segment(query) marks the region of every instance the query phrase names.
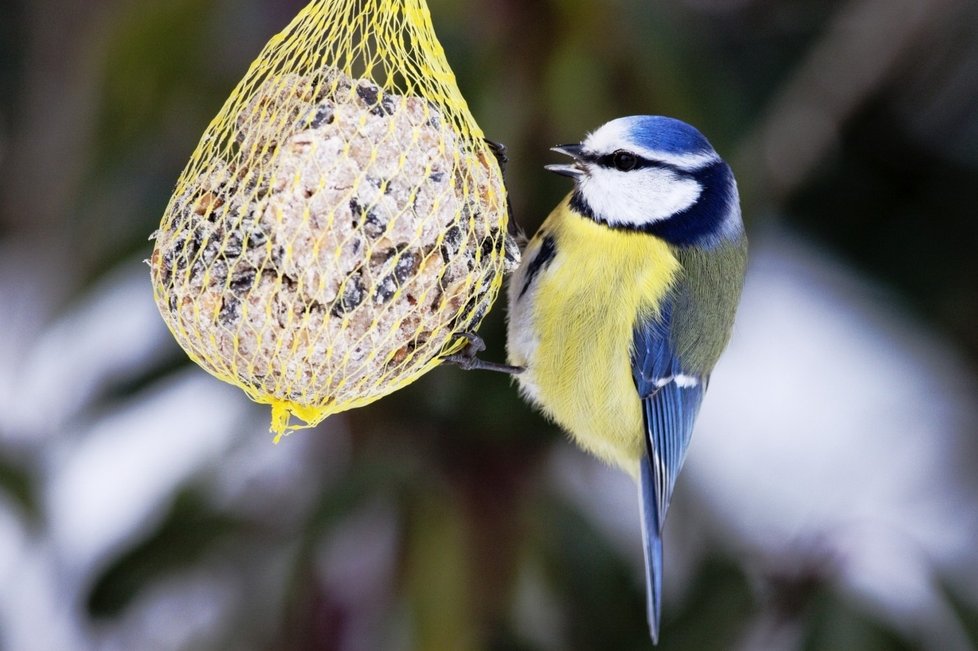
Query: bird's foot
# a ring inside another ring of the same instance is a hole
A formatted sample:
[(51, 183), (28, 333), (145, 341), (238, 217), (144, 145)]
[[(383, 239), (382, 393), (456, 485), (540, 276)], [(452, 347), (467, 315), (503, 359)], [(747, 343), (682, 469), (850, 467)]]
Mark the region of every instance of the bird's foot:
[[(507, 233), (513, 239), (512, 244), (508, 243), (507, 250), (507, 258), (510, 251), (522, 251), (526, 242), (526, 238), (515, 219), (510, 198), (507, 193), (506, 202), (507, 214), (508, 218), (507, 223)], [(483, 138), (490, 151), (496, 159), (503, 177), (505, 184), (506, 169), (509, 161), (507, 154), (507, 148), (504, 144), (491, 140), (487, 138)], [(514, 268), (518, 263), (518, 256), (514, 256), (513, 261)]]
[(522, 367), (503, 364), (482, 360), (477, 357), (478, 353), (484, 351), (486, 347), (484, 341), (477, 335), (471, 332), (462, 332), (457, 335), (466, 340), (465, 346), (457, 353), (445, 357), (444, 361), (454, 364), (465, 370), (482, 370), (500, 372), (513, 375), (521, 373), (526, 369)]
[(509, 161), (507, 154), (507, 147), (503, 144), (486, 138), (482, 138), (496, 159), (502, 172), (505, 173), (506, 168)]

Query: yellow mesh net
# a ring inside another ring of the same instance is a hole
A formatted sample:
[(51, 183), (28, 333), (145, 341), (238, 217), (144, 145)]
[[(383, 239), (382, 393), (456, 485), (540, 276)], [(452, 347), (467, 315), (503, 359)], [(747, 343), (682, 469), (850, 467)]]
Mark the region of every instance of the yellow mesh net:
[(217, 377), (240, 387), (255, 401), (272, 405), (272, 430), (279, 435), (296, 427), (293, 415), (311, 427), (330, 414), (367, 404), (417, 379), (466, 343), (459, 335), (476, 329), (497, 295), (506, 258), (518, 256), (507, 237), (506, 195), (499, 166), (468, 109), (434, 33), (425, 0), (313, 0), (281, 34), (270, 40), (202, 137), (179, 181), (161, 222), (150, 264), (156, 302), (171, 332), (193, 360)]

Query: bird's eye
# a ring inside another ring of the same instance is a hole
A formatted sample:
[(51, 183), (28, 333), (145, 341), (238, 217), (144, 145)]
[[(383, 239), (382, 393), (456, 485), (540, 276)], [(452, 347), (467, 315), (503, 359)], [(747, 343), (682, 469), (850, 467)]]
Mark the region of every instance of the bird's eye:
[(636, 167), (638, 160), (635, 155), (623, 150), (618, 150), (613, 155), (612, 161), (615, 168), (620, 171), (628, 171), (633, 169)]

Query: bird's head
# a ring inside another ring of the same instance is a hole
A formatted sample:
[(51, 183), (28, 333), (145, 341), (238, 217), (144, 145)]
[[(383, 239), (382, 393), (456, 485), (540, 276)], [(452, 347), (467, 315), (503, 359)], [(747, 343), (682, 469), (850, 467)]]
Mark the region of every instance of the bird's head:
[(573, 157), (572, 164), (550, 165), (546, 169), (575, 179), (576, 188), (572, 198), (572, 207), (585, 216), (613, 228), (649, 232), (677, 245), (708, 245), (741, 235), (742, 227), (736, 184), (730, 169), (700, 132), (680, 120), (661, 116), (634, 116), (616, 119), (605, 124), (590, 134), (579, 144), (557, 146), (554, 151)]

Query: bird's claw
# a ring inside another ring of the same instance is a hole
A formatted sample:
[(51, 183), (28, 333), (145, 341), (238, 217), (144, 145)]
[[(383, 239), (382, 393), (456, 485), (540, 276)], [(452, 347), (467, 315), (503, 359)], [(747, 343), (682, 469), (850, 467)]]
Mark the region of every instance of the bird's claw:
[(507, 154), (507, 147), (503, 144), (486, 138), (482, 138), (498, 162), (500, 168), (504, 173), (509, 160)]
[(456, 335), (466, 340), (464, 347), (457, 353), (444, 357), (444, 361), (454, 364), (465, 370), (485, 370), (506, 373), (512, 375), (522, 373), (525, 369), (521, 367), (480, 360), (476, 355), (486, 349), (485, 343), (477, 334), (470, 332), (461, 332)]

